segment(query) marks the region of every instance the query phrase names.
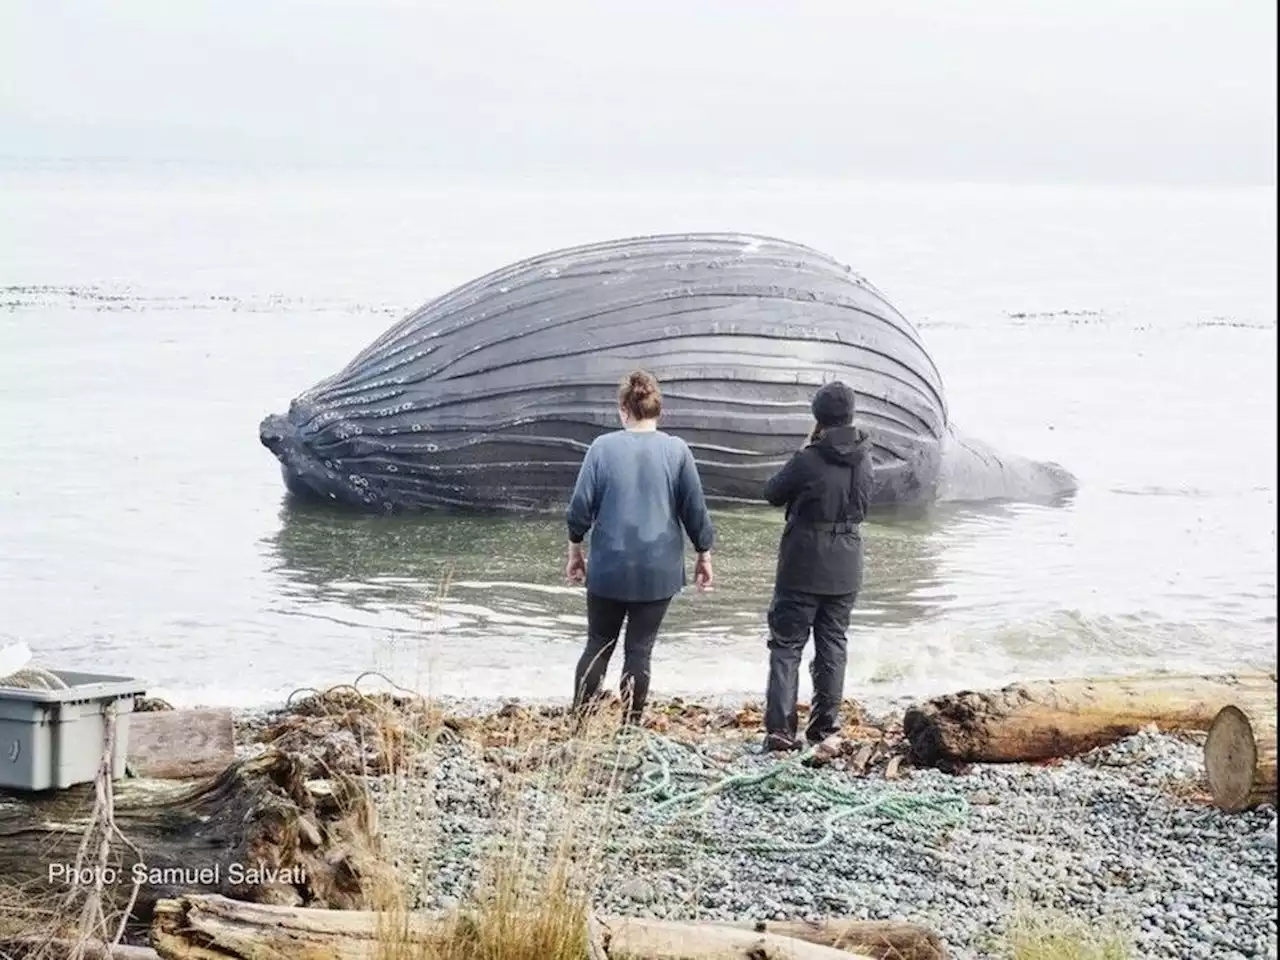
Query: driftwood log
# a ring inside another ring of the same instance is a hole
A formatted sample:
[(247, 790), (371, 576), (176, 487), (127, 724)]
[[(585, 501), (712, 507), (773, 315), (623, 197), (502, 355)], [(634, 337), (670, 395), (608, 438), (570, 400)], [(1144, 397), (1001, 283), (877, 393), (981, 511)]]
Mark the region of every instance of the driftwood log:
[[(382, 915), (369, 911), (330, 911), (243, 903), (216, 896), (186, 896), (158, 903), (152, 928), (152, 944), (163, 960), (246, 960), (250, 958), (307, 956), (308, 960), (371, 960), (399, 949), (438, 943), (447, 929), (443, 917), (430, 915)], [(681, 923), (672, 921), (608, 918), (598, 924), (601, 954), (609, 960), (844, 960), (888, 957), (894, 954), (864, 952), (850, 945), (838, 947), (826, 943), (858, 936), (856, 921), (838, 921), (819, 929), (807, 924), (780, 924), (765, 932), (724, 924)], [(779, 929), (804, 927), (804, 937), (784, 936)]]
[(1218, 711), (1228, 704), (1276, 703), (1276, 677), (1275, 673), (1208, 676), (1182, 675), (1125, 677), (1018, 683), (992, 692), (967, 691), (937, 697), (907, 710), (903, 721), (913, 763), (926, 766), (973, 762), (1012, 762), (1046, 760), (1077, 755), (1134, 734), (1152, 723), (1165, 732), (1207, 731)]
[[(380, 861), (374, 816), (367, 796), (354, 779), (311, 779), (316, 766), (303, 757), (271, 749), (255, 758), (235, 763), (216, 777), (195, 783), (125, 778), (115, 783), (115, 823), (129, 843), (112, 840), (112, 873), (104, 876), (104, 900), (111, 909), (124, 910), (136, 884), (139, 890), (132, 914), (134, 922), (149, 923), (156, 900), (194, 891), (214, 892), (249, 901), (354, 909), (377, 906), (391, 869)], [(88, 827), (94, 797), (88, 787), (47, 794), (0, 794), (0, 877), (33, 900), (66, 893), (73, 881), (78, 846)]]
[(631, 918), (605, 922), (607, 960), (846, 960), (855, 957), (871, 960), (873, 955), (846, 948), (838, 948), (770, 932), (759, 932), (725, 925)]
[(1216, 805), (1223, 810), (1234, 812), (1277, 802), (1277, 701), (1273, 695), (1269, 703), (1255, 701), (1251, 706), (1227, 705), (1220, 710), (1210, 727), (1204, 747), (1205, 766), (1210, 792)]
[(321, 910), (246, 903), (217, 896), (185, 896), (158, 902), (151, 928), (151, 943), (162, 959), (170, 960), (258, 960), (265, 957), (305, 957), (309, 960), (374, 960), (380, 955), (399, 955), (397, 950), (388, 949), (393, 943), (396, 947), (431, 943), (438, 934), (437, 928), (419, 922), (415, 916), (383, 917), (369, 911)]
[(819, 921), (774, 921), (740, 924), (758, 932), (768, 932), (846, 951), (854, 951), (879, 960), (946, 960), (948, 954), (939, 936), (928, 928), (921, 925), (907, 922), (830, 919)]
[(110, 946), (100, 941), (74, 941), (69, 939), (23, 937), (17, 938), (0, 939), (0, 958), (19, 960), (26, 957), (52, 957), (57, 958), (72, 957), (77, 949), (84, 960), (159, 960), (159, 954), (151, 947), (121, 944)]

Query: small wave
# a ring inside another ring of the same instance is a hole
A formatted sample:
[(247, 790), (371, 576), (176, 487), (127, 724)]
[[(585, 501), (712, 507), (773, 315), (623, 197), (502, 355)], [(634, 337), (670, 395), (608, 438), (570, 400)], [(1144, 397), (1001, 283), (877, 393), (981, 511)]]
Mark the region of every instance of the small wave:
[(538, 584), (515, 581), (490, 581), (467, 580), (463, 581), (451, 581), (449, 586), (467, 589), (481, 589), (502, 588), (523, 590), (545, 594), (568, 595), (579, 594), (583, 592), (583, 588), (569, 586)]
[(1262, 485), (1254, 485), (1234, 487), (1224, 486), (1211, 490), (1195, 487), (1167, 487), (1157, 484), (1135, 487), (1108, 487), (1108, 492), (1123, 496), (1145, 496), (1193, 499), (1224, 499), (1234, 497), (1252, 497), (1262, 494), (1270, 495), (1274, 493), (1274, 487)]
[(1167, 497), (1194, 499), (1207, 499), (1216, 496), (1214, 492), (1198, 488), (1175, 488), (1154, 485), (1134, 488), (1122, 487), (1113, 487), (1108, 491), (1117, 495), (1130, 496), (1144, 496)]
[(1006, 316), (1011, 320), (1022, 321), (1046, 321), (1063, 320), (1072, 324), (1094, 324), (1103, 322), (1106, 318), (1102, 311), (1091, 309), (1062, 309), (1051, 311), (1022, 311), (1006, 312)]
[[(917, 699), (964, 689), (990, 689), (1021, 680), (1132, 674), (1276, 670), (1271, 631), (1263, 623), (1243, 632), (1237, 623), (1169, 622), (1148, 611), (1112, 616), (1091, 616), (1076, 610), (1062, 609), (1038, 616), (992, 624), (959, 624), (949, 620), (855, 633), (851, 638), (847, 694), (859, 700), (890, 698)], [(257, 657), (252, 684), (240, 688), (233, 667), (210, 664), (201, 684), (176, 680), (189, 675), (187, 660), (152, 665), (166, 681), (150, 691), (178, 705), (261, 706), (280, 702), (298, 686), (321, 687), (349, 681), (364, 670), (373, 669), (412, 689), (491, 698), (533, 698), (562, 694), (580, 651), (582, 618), (569, 630), (565, 617), (541, 617), (537, 622), (488, 619), (482, 612), (478, 622), (455, 622), (437, 630), (401, 631), (379, 622), (380, 641), (368, 660), (363, 656), (318, 656), (301, 666), (295, 651)], [(744, 690), (761, 697), (769, 654), (761, 630), (727, 629), (716, 623), (699, 622), (665, 631), (653, 657), (655, 695), (713, 697)], [(809, 696), (808, 671), (801, 671), (802, 698)]]
[[(1101, 326), (1127, 329), (1137, 332), (1167, 332), (1171, 327), (1186, 330), (1230, 329), (1262, 331), (1274, 331), (1277, 326), (1275, 319), (1269, 321), (1218, 316), (1172, 323), (1164, 322), (1159, 323), (1127, 321), (1108, 311), (1085, 309), (1062, 309), (1045, 311), (1006, 311), (1004, 315), (1015, 326)], [(936, 327), (963, 326), (959, 324), (941, 323)], [(928, 326), (922, 322), (916, 326)]]
[(946, 320), (933, 320), (926, 317), (919, 319), (913, 320), (913, 325), (919, 329), (942, 330), (950, 330), (971, 329), (973, 325), (962, 321)]
[(1274, 320), (1269, 323), (1218, 316), (1194, 322), (1188, 325), (1195, 328), (1227, 328), (1261, 330), (1273, 330), (1277, 328)]
[[(275, 615), (306, 620), (313, 620), (328, 623), (336, 626), (360, 630), (369, 628), (374, 625), (347, 618), (309, 610), (277, 609), (270, 611)], [(416, 635), (423, 632), (420, 627), (407, 627), (378, 623), (376, 627), (378, 631), (388, 634)]]

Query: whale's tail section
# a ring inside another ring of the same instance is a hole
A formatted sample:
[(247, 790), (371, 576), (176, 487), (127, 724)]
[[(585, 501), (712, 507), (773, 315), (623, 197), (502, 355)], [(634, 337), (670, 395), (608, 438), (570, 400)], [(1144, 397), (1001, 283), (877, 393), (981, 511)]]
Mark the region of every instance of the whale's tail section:
[(1060, 505), (1075, 495), (1079, 486), (1077, 478), (1065, 468), (1054, 462), (1033, 460), (999, 451), (982, 441), (953, 432), (944, 439), (938, 479), (936, 498), (938, 502), (967, 503), (1010, 501), (1046, 505)]

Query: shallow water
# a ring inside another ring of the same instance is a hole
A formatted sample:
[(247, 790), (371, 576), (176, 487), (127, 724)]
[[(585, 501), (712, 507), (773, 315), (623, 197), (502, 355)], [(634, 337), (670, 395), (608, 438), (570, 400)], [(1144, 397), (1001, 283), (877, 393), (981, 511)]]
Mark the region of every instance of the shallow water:
[[(406, 310), (479, 273), (543, 249), (612, 236), (675, 229), (739, 229), (780, 235), (821, 248), (854, 265), (919, 324), (946, 380), (953, 418), (968, 432), (1016, 453), (1059, 460), (1078, 474), (1083, 488), (1070, 506), (945, 510), (926, 521), (870, 524), (867, 581), (852, 640), (850, 692), (918, 692), (1068, 673), (1275, 666), (1276, 609), (1276, 191), (801, 184), (613, 187), (504, 184), (450, 185), (404, 179), (83, 168), (0, 172), (0, 636), (24, 640), (49, 665), (141, 675), (176, 702), (260, 704), (300, 686), (343, 682), (372, 667), (443, 694), (566, 695), (583, 628), (582, 594), (563, 585), (561, 518), (356, 518), (287, 505), (274, 459), (257, 443), (257, 421), (338, 367)], [(765, 666), (763, 621), (780, 518), (763, 508), (718, 514), (717, 589), (682, 596), (673, 608), (654, 670), (657, 691), (687, 694), (758, 690)]]

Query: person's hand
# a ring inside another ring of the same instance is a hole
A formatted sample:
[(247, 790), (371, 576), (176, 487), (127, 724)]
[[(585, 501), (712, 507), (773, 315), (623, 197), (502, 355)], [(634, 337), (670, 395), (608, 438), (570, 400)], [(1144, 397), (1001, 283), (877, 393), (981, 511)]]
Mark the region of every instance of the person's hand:
[(694, 569), (694, 580), (696, 588), (701, 591), (711, 590), (714, 580), (710, 552), (697, 554)]
[(587, 571), (585, 555), (581, 544), (570, 543), (568, 550), (568, 557), (565, 569), (565, 577), (568, 582), (576, 584), (585, 584)]

